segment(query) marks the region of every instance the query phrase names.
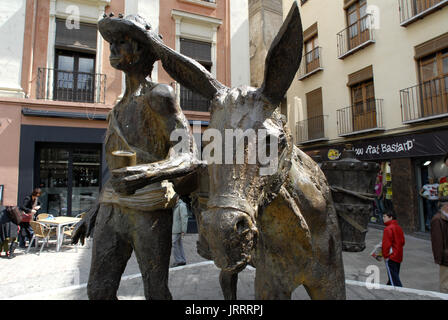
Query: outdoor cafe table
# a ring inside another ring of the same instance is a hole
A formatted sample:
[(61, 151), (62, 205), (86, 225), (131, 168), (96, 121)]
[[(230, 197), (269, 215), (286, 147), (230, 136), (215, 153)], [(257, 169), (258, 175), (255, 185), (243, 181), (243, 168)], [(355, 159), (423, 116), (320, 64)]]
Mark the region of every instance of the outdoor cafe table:
[(42, 219), (37, 222), (39, 222), (52, 227), (57, 227), (57, 246), (56, 251), (59, 251), (61, 246), (62, 246), (63, 232), (63, 227), (66, 226), (75, 224), (81, 220), (81, 218), (72, 217), (64, 216), (58, 216), (50, 219), (48, 218)]

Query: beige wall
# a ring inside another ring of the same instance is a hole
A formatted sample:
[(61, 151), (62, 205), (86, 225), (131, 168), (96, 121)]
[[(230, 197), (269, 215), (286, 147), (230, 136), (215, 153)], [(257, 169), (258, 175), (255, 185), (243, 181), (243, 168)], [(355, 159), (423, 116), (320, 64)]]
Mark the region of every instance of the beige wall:
[(21, 115), (21, 108), (16, 107), (12, 104), (2, 103), (0, 105), (0, 146), (2, 146), (2, 154), (0, 164), (0, 184), (4, 184), (3, 205), (16, 205), (18, 188), (18, 182), (20, 137)]
[[(322, 62), (324, 70), (303, 81), (294, 80), (287, 95), (289, 108), (289, 123), (291, 128), (295, 128), (295, 122), (303, 119), (306, 115), (306, 103), (305, 94), (317, 88), (322, 86), (323, 104), (323, 114), (328, 116), (328, 130), (327, 135), (332, 143), (345, 141), (337, 135), (336, 109), (351, 106), (350, 93), (347, 85), (348, 75), (369, 65), (373, 65), (375, 95), (376, 99), (384, 99), (383, 103), (385, 134), (406, 130), (411, 127), (402, 125), (399, 90), (418, 84), (416, 64), (414, 57), (414, 46), (434, 38), (448, 31), (448, 6), (410, 25), (406, 28), (400, 26), (398, 1), (368, 0), (367, 5), (377, 7), (379, 14), (379, 29), (374, 30), (375, 43), (342, 60), (337, 58), (337, 38), (336, 34), (346, 28), (345, 12), (343, 8), (343, 0), (323, 1), (310, 0), (300, 7), (304, 31), (317, 21), (318, 25), (318, 38), (319, 44), (322, 48)], [(286, 16), (293, 0), (283, 0), (283, 15)], [(297, 110), (301, 103), (303, 110)], [(301, 100), (295, 102), (295, 97)]]

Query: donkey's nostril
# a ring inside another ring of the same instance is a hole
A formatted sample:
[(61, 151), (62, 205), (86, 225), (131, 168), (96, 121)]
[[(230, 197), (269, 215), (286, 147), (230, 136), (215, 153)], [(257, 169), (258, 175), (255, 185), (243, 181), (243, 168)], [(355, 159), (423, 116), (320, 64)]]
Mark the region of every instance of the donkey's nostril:
[(248, 221), (245, 217), (240, 217), (237, 222), (235, 228), (236, 226), (236, 231), (240, 234), (241, 234), (250, 230), (250, 227)]

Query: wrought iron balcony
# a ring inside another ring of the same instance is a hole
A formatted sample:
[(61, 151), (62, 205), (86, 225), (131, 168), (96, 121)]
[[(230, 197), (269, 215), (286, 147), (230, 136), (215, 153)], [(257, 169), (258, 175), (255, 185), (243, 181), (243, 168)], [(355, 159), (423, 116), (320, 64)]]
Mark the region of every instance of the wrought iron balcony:
[(38, 68), (37, 85), (37, 91), (36, 95), (37, 99), (53, 100), (58, 101), (86, 102), (91, 103), (105, 103), (106, 85), (106, 75), (81, 72), (74, 72), (48, 68)]
[(337, 118), (338, 136), (345, 136), (380, 130), (384, 130), (383, 123), (383, 99), (371, 99), (360, 103), (337, 110)]
[(438, 10), (447, 5), (448, 5), (448, 0), (399, 0), (400, 20), (400, 25), (404, 27), (419, 19), (421, 19), (437, 10)]
[(425, 82), (412, 87), (400, 90), (400, 97), (403, 123), (410, 123), (444, 117), (448, 116), (448, 75), (440, 78)]
[(327, 129), (328, 115), (321, 115), (297, 122), (296, 125), (297, 143), (302, 144), (309, 143), (317, 141), (328, 140), (327, 134)]
[(318, 72), (323, 70), (322, 63), (322, 49), (321, 47), (317, 47), (311, 51), (307, 53), (303, 56), (301, 65), (299, 71), (299, 75), (298, 80), (302, 80)]
[(375, 42), (374, 38), (373, 21), (373, 15), (368, 14), (363, 17), (337, 34), (338, 56), (339, 59), (343, 59), (348, 56), (361, 49)]

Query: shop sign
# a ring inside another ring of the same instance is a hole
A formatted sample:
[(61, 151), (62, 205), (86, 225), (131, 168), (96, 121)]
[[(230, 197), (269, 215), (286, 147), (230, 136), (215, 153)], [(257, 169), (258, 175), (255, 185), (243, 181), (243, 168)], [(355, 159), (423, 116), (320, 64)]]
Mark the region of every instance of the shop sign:
[(405, 152), (410, 152), (414, 147), (415, 139), (397, 142), (375, 143), (364, 145), (359, 146), (355, 145), (355, 153), (357, 157), (363, 157), (376, 156), (374, 155), (381, 156), (386, 156), (390, 158), (397, 154), (401, 154)]
[(327, 153), (327, 156), (329, 160), (338, 160), (340, 158), (341, 154), (341, 152), (337, 149), (329, 149)]
[[(448, 153), (448, 130), (439, 131), (399, 136), (373, 140), (357, 142), (353, 142), (353, 147), (355, 151), (355, 155), (357, 159), (366, 161), (373, 160), (379, 160), (399, 158), (442, 155)], [(339, 160), (344, 149), (344, 145), (335, 145), (328, 149), (321, 150), (321, 154), (323, 161)]]
[(448, 130), (442, 131), (394, 137), (380, 139), (363, 143), (354, 143), (354, 147), (357, 158), (361, 160), (370, 160), (387, 159), (408, 157), (431, 156), (445, 154), (448, 150)]

